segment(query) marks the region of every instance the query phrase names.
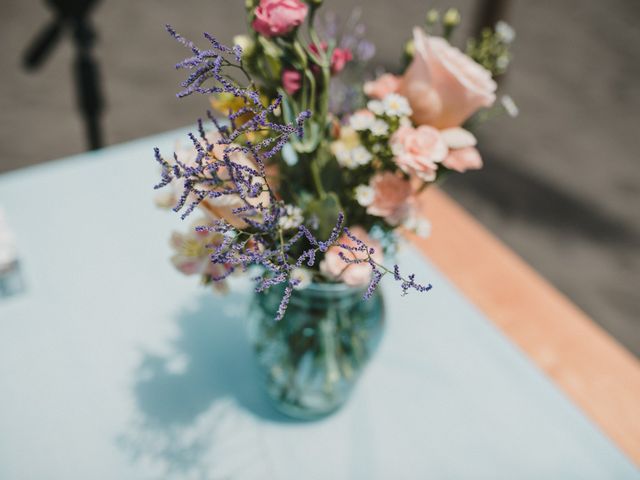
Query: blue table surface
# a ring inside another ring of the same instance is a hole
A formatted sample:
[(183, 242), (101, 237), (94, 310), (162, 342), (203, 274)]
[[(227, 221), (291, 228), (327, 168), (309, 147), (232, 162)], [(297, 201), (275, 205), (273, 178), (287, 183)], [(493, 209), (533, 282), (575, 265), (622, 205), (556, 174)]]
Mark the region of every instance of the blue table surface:
[(168, 153), (182, 132), (169, 133), (0, 176), (0, 202), (17, 236), (26, 290), (22, 294), (0, 300), (0, 480), (145, 479), (615, 479), (640, 478), (640, 472), (560, 391), (426, 260), (406, 245), (399, 260), (435, 286), (430, 294), (401, 297), (392, 281), (384, 284), (389, 319), (383, 341), (347, 406), (323, 421), (307, 423), (288, 421), (274, 412), (263, 395), (244, 332), (250, 289), (247, 279), (237, 279), (229, 296), (217, 297), (169, 265), (169, 231), (188, 227), (174, 215), (154, 208), (152, 188), (158, 173), (151, 154), (155, 144)]

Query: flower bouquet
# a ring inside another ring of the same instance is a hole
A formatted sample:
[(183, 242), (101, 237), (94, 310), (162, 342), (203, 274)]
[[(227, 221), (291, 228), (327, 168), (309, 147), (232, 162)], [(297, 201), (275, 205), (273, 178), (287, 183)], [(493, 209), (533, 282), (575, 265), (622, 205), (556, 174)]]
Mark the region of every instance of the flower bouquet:
[(397, 282), (403, 295), (412, 290), (426, 293), (431, 287), (383, 260), (392, 257), (399, 228), (427, 235), (430, 225), (419, 213), (419, 197), (425, 188), (451, 173), (482, 167), (474, 136), (466, 126), (506, 107), (494, 105), (497, 87), (494, 77), (504, 72), (509, 59), (508, 46), (514, 33), (504, 23), (468, 42), (465, 53), (448, 43), (460, 17), (455, 10), (428, 13), (424, 27), (416, 27), (403, 52), (406, 68), (399, 74), (385, 73), (363, 83), (373, 51), (356, 16), (351, 16), (342, 32), (332, 16), (319, 16), (322, 0), (246, 0), (249, 34), (236, 37), (233, 48), (223, 45), (206, 32), (207, 48), (200, 48), (167, 26), (169, 33), (191, 51), (191, 56), (175, 66), (189, 71), (178, 97), (199, 93), (208, 96), (213, 110), (189, 137), (189, 143), (167, 159), (156, 149), (155, 156), (163, 171), (157, 188), (167, 187), (159, 202), (186, 217), (198, 210), (202, 215), (188, 232), (172, 234), (173, 262), (181, 272), (200, 276), (204, 283), (224, 288), (226, 277), (238, 271), (252, 271), (256, 287), (252, 310), (252, 337), (269, 393), (281, 410), (293, 416), (308, 418), (326, 414), (341, 406), (381, 336), (384, 311), (378, 284), (386, 275)]

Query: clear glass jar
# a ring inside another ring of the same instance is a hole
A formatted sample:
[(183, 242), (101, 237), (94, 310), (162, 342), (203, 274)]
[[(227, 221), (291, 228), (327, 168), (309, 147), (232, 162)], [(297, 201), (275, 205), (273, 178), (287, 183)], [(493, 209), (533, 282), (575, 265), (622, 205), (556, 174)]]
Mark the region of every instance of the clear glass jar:
[(274, 320), (284, 288), (274, 287), (254, 297), (250, 321), (251, 335), (258, 362), (265, 378), (266, 388), (277, 409), (289, 416), (300, 419), (312, 419), (324, 416), (336, 410), (345, 403), (361, 372), (378, 345), (383, 330), (384, 316), (384, 307), (381, 293), (377, 290), (370, 300), (363, 300), (364, 289), (351, 287), (341, 283), (313, 283), (307, 287), (293, 292), (285, 316), (279, 321)]

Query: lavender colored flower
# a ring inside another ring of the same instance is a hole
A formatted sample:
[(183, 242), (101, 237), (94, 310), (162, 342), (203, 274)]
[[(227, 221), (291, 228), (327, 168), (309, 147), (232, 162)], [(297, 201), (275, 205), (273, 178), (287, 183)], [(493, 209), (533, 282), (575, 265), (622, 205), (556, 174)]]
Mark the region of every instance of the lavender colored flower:
[[(217, 234), (218, 241), (210, 246), (209, 258), (212, 263), (222, 267), (223, 274), (210, 276), (210, 281), (221, 281), (234, 271), (245, 271), (252, 266), (261, 266), (264, 273), (255, 279), (257, 293), (278, 285), (286, 285), (276, 316), (277, 321), (283, 317), (293, 291), (302, 281), (295, 273), (305, 266), (315, 268), (329, 248), (338, 245), (345, 251), (340, 255), (346, 265), (365, 262), (371, 266), (373, 275), (364, 297), (370, 298), (383, 276), (390, 271), (373, 260), (375, 251), (345, 228), (343, 212), (338, 214), (335, 225), (326, 239), (320, 239), (313, 233), (318, 227), (318, 218), (314, 215), (305, 218), (300, 207), (285, 204), (271, 188), (266, 173), (266, 163), (279, 154), (293, 136), (304, 137), (304, 122), (310, 118), (311, 112), (303, 111), (289, 122), (283, 122), (278, 113), (282, 100), (279, 96), (264, 106), (259, 92), (242, 62), (242, 50), (239, 46), (227, 47), (208, 34), (204, 35), (211, 45), (210, 49), (202, 50), (167, 25), (168, 32), (191, 51), (192, 56), (177, 64), (175, 68), (190, 70), (189, 75), (181, 84), (180, 98), (196, 93), (204, 94), (223, 93), (241, 99), (243, 106), (234, 112), (229, 112), (225, 121), (220, 121), (207, 111), (207, 115), (215, 130), (215, 135), (210, 135), (204, 122), (198, 119), (197, 132), (188, 134), (196, 155), (189, 161), (181, 161), (175, 152), (170, 160), (165, 159), (156, 147), (153, 154), (161, 167), (160, 180), (154, 188), (163, 188), (173, 184), (182, 189), (174, 209), (184, 219), (199, 207), (205, 208), (222, 201), (232, 204), (232, 218), (221, 218), (195, 228), (196, 232)], [(396, 266), (392, 272), (405, 294), (409, 289), (427, 291), (432, 287), (416, 284), (413, 274), (404, 279)], [(242, 84), (229, 74), (230, 69), (243, 75), (246, 83)], [(354, 245), (339, 244), (339, 237), (344, 233)]]

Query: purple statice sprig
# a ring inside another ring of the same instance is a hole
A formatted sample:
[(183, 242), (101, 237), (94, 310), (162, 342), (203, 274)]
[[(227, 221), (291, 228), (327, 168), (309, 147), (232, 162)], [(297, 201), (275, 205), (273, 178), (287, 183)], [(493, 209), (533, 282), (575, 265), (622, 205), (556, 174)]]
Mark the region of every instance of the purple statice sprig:
[[(180, 98), (196, 93), (209, 94), (227, 92), (237, 92), (239, 96), (248, 96), (256, 104), (260, 104), (260, 96), (249, 74), (242, 64), (242, 48), (238, 45), (229, 47), (219, 42), (211, 35), (207, 33), (202, 34), (210, 43), (212, 48), (203, 50), (199, 48), (192, 42), (179, 35), (172, 26), (166, 24), (166, 29), (171, 36), (192, 51), (194, 55), (174, 65), (176, 69), (187, 69), (192, 71), (181, 84), (184, 89), (176, 95)], [(235, 69), (243, 74), (249, 84), (243, 87), (227, 73), (229, 68)], [(214, 81), (211, 86), (205, 87), (204, 83), (210, 80)]]
[[(293, 277), (294, 270), (303, 266), (314, 267), (317, 261), (319, 252), (326, 251), (326, 248), (337, 241), (337, 236), (333, 234), (325, 241), (318, 240), (305, 225), (300, 225), (295, 232), (285, 235), (281, 228), (277, 227), (260, 231), (242, 230), (223, 221), (217, 221), (213, 225), (196, 227), (199, 232), (215, 232), (223, 234), (223, 241), (213, 247), (210, 258), (213, 263), (226, 265), (228, 269), (246, 271), (250, 266), (259, 265), (264, 269), (264, 273), (256, 278), (256, 292), (262, 292), (274, 286), (284, 284), (285, 288), (275, 320), (280, 320), (285, 312), (293, 289), (299, 284), (299, 280)], [(340, 232), (344, 224), (344, 215), (339, 214), (333, 231)]]
[[(378, 287), (381, 280), (387, 274), (393, 275), (394, 279), (401, 283), (402, 295), (406, 295), (410, 289), (420, 292), (426, 292), (432, 289), (432, 284), (425, 285), (416, 283), (414, 273), (405, 278), (400, 272), (398, 265), (394, 265), (393, 271), (373, 259), (376, 250), (368, 246), (344, 226), (344, 216), (341, 212), (328, 239), (324, 241), (319, 240), (305, 225), (300, 225), (296, 233), (290, 237), (286, 243), (281, 243), (273, 249), (267, 248), (263, 238), (256, 244), (264, 247), (247, 249), (247, 241), (237, 243), (223, 241), (210, 257), (213, 262), (231, 265), (234, 270), (239, 267), (245, 272), (250, 265), (260, 265), (266, 270), (264, 274), (254, 278), (256, 282), (255, 292), (262, 292), (277, 285), (285, 284), (285, 290), (277, 311), (275, 320), (280, 320), (286, 311), (293, 290), (300, 282), (292, 276), (294, 270), (303, 266), (312, 267), (316, 265), (319, 253), (324, 253), (330, 248), (336, 245), (342, 249), (338, 256), (345, 262), (345, 269), (354, 264), (368, 263), (372, 270), (372, 278), (363, 295), (364, 300), (369, 300)], [(238, 239), (244, 232), (232, 232), (232, 228), (227, 223), (223, 228), (226, 237)], [(291, 254), (293, 246), (302, 242), (307, 246), (296, 256)], [(350, 245), (339, 241), (339, 233), (343, 233), (356, 245)], [(222, 231), (213, 227), (197, 227), (202, 229)], [(250, 234), (249, 239), (259, 237)]]
[[(266, 182), (265, 161), (279, 153), (293, 134), (302, 138), (304, 131), (304, 123), (310, 116), (310, 111), (303, 111), (290, 123), (280, 121), (277, 114), (282, 100), (279, 96), (265, 106), (252, 81), (246, 86), (241, 85), (226, 71), (231, 67), (240, 69), (250, 81), (250, 76), (242, 64), (242, 52), (239, 46), (231, 48), (220, 43), (209, 34), (205, 34), (213, 49), (202, 50), (167, 26), (169, 33), (193, 52), (193, 56), (177, 64), (177, 68), (191, 69), (192, 72), (182, 84), (185, 89), (177, 95), (182, 97), (195, 93), (226, 93), (241, 99), (244, 106), (238, 111), (228, 113), (226, 121), (219, 121), (208, 111), (208, 115), (219, 134), (213, 142), (206, 136), (202, 120), (198, 120), (198, 137), (190, 132), (189, 137), (197, 153), (194, 161), (189, 165), (182, 163), (175, 153), (172, 162), (167, 162), (156, 148), (155, 156), (162, 169), (161, 181), (155, 186), (160, 189), (175, 180), (182, 180), (183, 191), (174, 210), (181, 211), (183, 220), (206, 199), (217, 199), (227, 195), (238, 196), (249, 210), (277, 222), (274, 211), (268, 212), (253, 201), (267, 191), (271, 200), (276, 198)], [(234, 160), (237, 154), (251, 158), (256, 165), (252, 167)], [(222, 146), (224, 151), (223, 158), (215, 158), (211, 153), (217, 145)], [(250, 138), (252, 133), (264, 138), (254, 143), (247, 140), (241, 143), (242, 139)], [(237, 121), (240, 116), (248, 118), (242, 123)], [(206, 88), (203, 83), (209, 80), (212, 84)], [(248, 217), (247, 222), (255, 222)]]
[(354, 264), (368, 264), (372, 270), (372, 276), (369, 284), (362, 298), (368, 300), (374, 293), (383, 277), (388, 274), (392, 275), (395, 281), (400, 282), (403, 296), (407, 294), (409, 290), (414, 290), (420, 292), (427, 292), (432, 289), (432, 284), (420, 284), (415, 281), (415, 274), (411, 274), (405, 277), (401, 274), (398, 264), (394, 265), (393, 270), (388, 269), (386, 266), (376, 261), (373, 256), (376, 252), (374, 248), (368, 246), (360, 239), (352, 233), (349, 229), (345, 227), (342, 232), (354, 243), (352, 245), (345, 243), (336, 244), (343, 250), (339, 252), (339, 256), (346, 265), (345, 269)]
[[(207, 225), (196, 227), (197, 232), (216, 232), (222, 236), (222, 241), (210, 247), (210, 262), (224, 267), (224, 273), (210, 279), (219, 282), (235, 271), (245, 271), (252, 266), (262, 266), (263, 274), (256, 278), (256, 291), (260, 292), (277, 285), (284, 285), (284, 293), (277, 311), (276, 321), (284, 316), (293, 291), (301, 282), (293, 276), (295, 270), (304, 266), (314, 268), (328, 249), (337, 245), (352, 256), (341, 254), (346, 265), (366, 262), (373, 268), (372, 280), (363, 297), (370, 298), (383, 276), (391, 272), (372, 258), (374, 251), (346, 228), (344, 214), (340, 212), (328, 239), (319, 239), (312, 233), (317, 227), (317, 218), (313, 215), (295, 228), (284, 229), (281, 219), (287, 215), (287, 207), (270, 187), (266, 172), (266, 162), (280, 151), (293, 135), (303, 138), (304, 123), (312, 114), (305, 110), (289, 123), (279, 121), (281, 98), (277, 97), (265, 106), (249, 74), (242, 65), (242, 51), (240, 47), (226, 47), (210, 35), (204, 34), (212, 48), (203, 51), (168, 27), (169, 33), (192, 52), (193, 56), (177, 64), (177, 68), (191, 70), (178, 97), (194, 94), (226, 93), (242, 99), (244, 107), (235, 112), (229, 112), (225, 120), (218, 120), (208, 111), (208, 116), (217, 131), (213, 136), (207, 133), (203, 121), (198, 121), (197, 132), (188, 135), (195, 152), (195, 158), (184, 163), (175, 152), (171, 161), (165, 159), (158, 148), (154, 149), (155, 159), (161, 166), (161, 178), (155, 189), (172, 185), (182, 189), (174, 209), (184, 219), (200, 206), (206, 209), (223, 200), (230, 200), (234, 219), (220, 218)], [(431, 287), (417, 284), (413, 275), (403, 278), (396, 265), (393, 274), (405, 293), (410, 289), (427, 292)], [(231, 68), (242, 71), (248, 81), (248, 85), (241, 85), (226, 71)], [(355, 246), (339, 243), (343, 232), (351, 239)]]

